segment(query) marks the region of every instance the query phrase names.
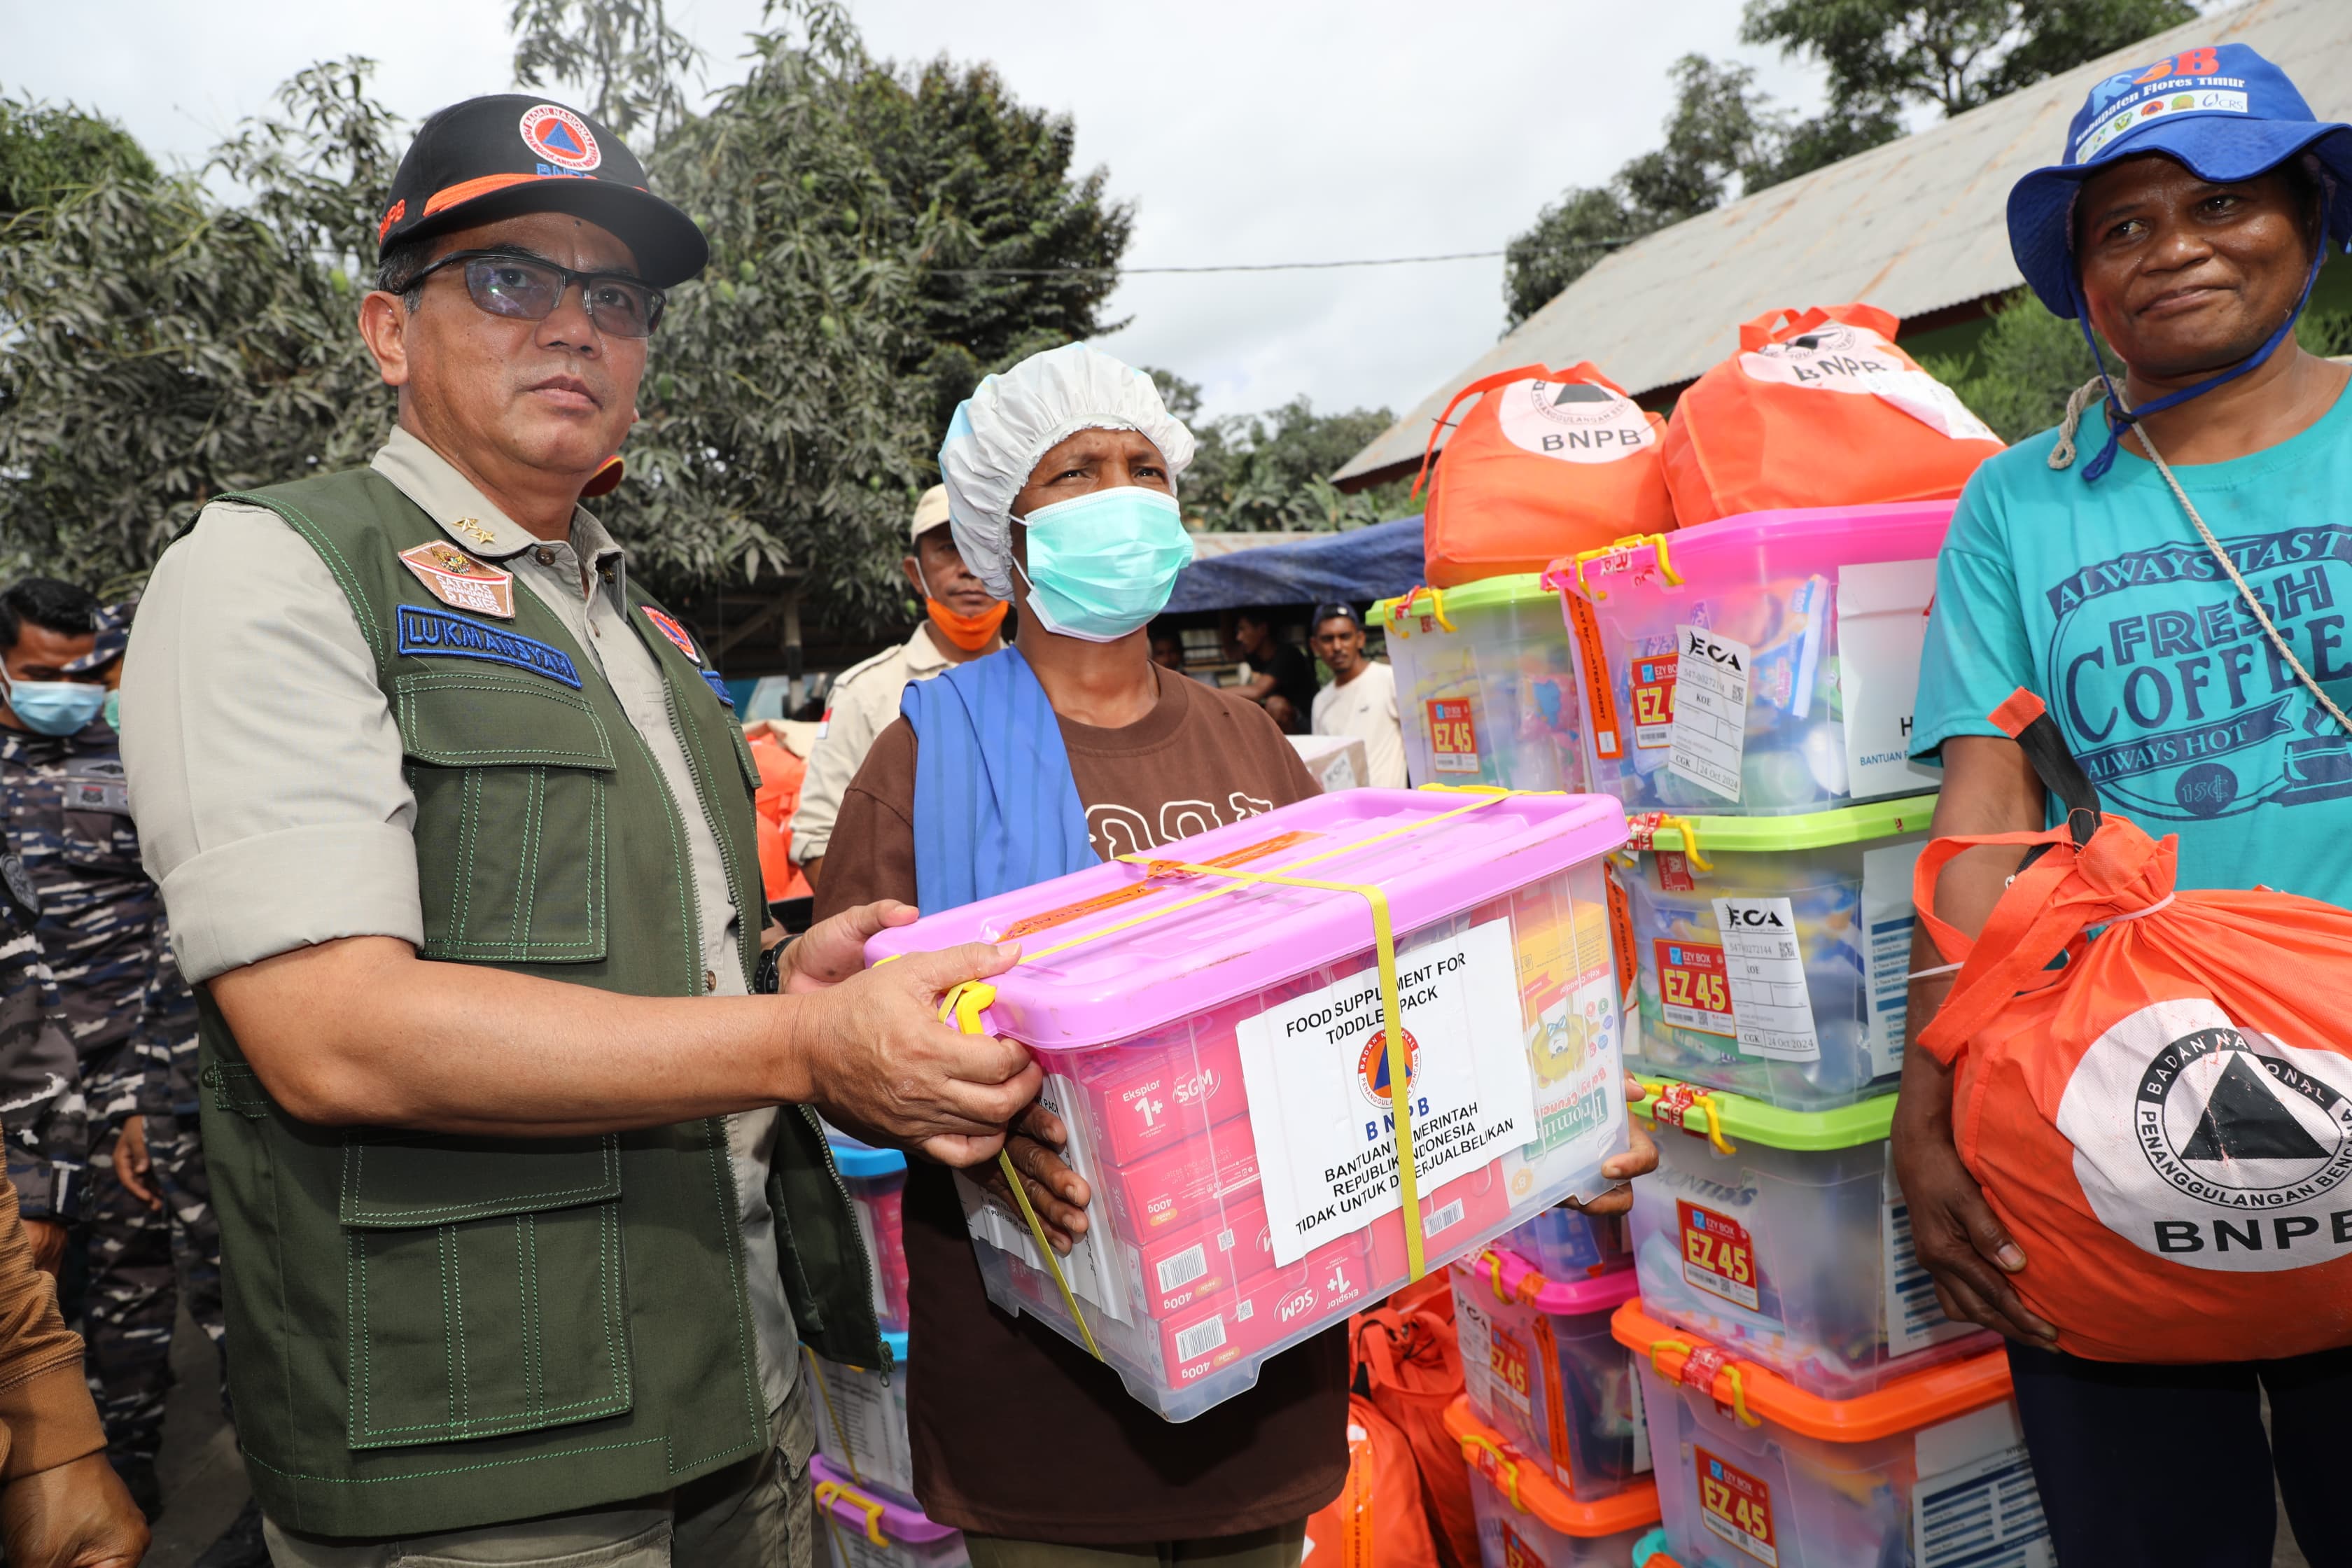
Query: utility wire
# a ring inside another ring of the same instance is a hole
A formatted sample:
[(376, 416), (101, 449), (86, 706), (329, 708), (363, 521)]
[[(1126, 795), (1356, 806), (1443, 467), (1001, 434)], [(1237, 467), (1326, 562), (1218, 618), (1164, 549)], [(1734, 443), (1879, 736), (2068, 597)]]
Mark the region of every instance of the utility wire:
[[(1321, 261), (1186, 266), (1076, 267), (1045, 268), (929, 268), (933, 276), (1024, 278), (1053, 278), (1088, 275), (1130, 276), (1161, 274), (1249, 273), (1383, 267), (1502, 258), (1507, 252), (1499, 249), (1402, 257)], [(1571, 242), (1553, 249), (1616, 249), (1633, 242), (1631, 237)]]

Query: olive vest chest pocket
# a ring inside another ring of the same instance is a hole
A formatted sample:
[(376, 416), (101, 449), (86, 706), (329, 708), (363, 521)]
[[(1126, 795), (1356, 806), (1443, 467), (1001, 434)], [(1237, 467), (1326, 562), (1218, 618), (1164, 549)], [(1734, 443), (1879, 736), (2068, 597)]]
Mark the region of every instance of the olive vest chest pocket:
[(354, 1450), (460, 1440), (555, 1426), (621, 1414), (631, 1408), (630, 1350), (619, 1209), (620, 1158), (617, 1135), (513, 1142), (364, 1129), (345, 1135), (339, 1213), (347, 1246), (347, 1295), (350, 1304), (348, 1438)]
[(415, 835), (424, 916), (425, 957), (498, 963), (593, 963), (606, 957), (606, 818), (615, 765), (609, 731), (587, 700), (544, 679), (435, 671), (403, 674), (394, 680), (394, 706), (417, 809)]

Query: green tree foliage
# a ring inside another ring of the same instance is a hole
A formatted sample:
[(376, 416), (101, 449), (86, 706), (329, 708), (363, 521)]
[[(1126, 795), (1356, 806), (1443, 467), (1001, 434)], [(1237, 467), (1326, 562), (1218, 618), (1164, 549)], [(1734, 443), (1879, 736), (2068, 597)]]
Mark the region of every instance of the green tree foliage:
[(1340, 492), (1326, 478), (1391, 425), (1395, 416), (1386, 407), (1319, 415), (1303, 395), (1270, 413), (1203, 418), (1199, 384), (1161, 368), (1147, 367), (1171, 412), (1188, 425), (1197, 440), (1195, 459), (1178, 482), (1186, 525), (1204, 531), (1329, 531), (1354, 528), (1410, 514), (1409, 481), (1398, 481), (1351, 494)]
[(1962, 112), (2194, 17), (2198, 11), (2186, 0), (1748, 0), (1740, 32), (1743, 43), (1772, 45), (1827, 67), (1832, 112), (1892, 117), (1906, 107), (1933, 105), (1948, 116)]
[(26, 100), (0, 98), (0, 216), (50, 204), (79, 189), (110, 180), (152, 181), (156, 174), (152, 162), (129, 134), (111, 122), (70, 107), (51, 107)]
[(1546, 304), (1611, 251), (1657, 229), (1893, 140), (1904, 133), (1903, 113), (1926, 105), (1958, 113), (2195, 16), (2196, 9), (2183, 0), (1748, 0), (1740, 35), (1743, 43), (1769, 45), (1827, 67), (1830, 101), (1822, 114), (1800, 121), (1755, 87), (1749, 68), (1685, 55), (1669, 72), (1676, 98), (1662, 148), (1631, 161), (1601, 187), (1571, 187), (1506, 248), (1507, 331)]
[(1668, 73), (1676, 96), (1661, 148), (1631, 160), (1603, 186), (1571, 188), (1540, 212), (1533, 227), (1511, 240), (1506, 248), (1505, 291), (1508, 327), (1515, 327), (1613, 250), (1651, 232), (1710, 209), (1728, 197), (1771, 182), (1781, 153), (1784, 130), (1747, 66), (1717, 63), (1693, 53), (1679, 59)]
[(683, 121), (688, 112), (688, 80), (700, 68), (702, 54), (687, 37), (669, 25), (663, 0), (513, 0), (509, 24), (516, 40), (513, 68), (517, 82), (529, 86), (562, 86), (577, 91), (591, 114), (627, 139), (642, 130), (644, 142), (653, 143)]
[(1074, 121), (1019, 103), (989, 64), (960, 66), (942, 58), (919, 68), (885, 65), (862, 69), (850, 80), (850, 123), (892, 195), (881, 215), (884, 238), (916, 268), (919, 306), (900, 370), (919, 390), (934, 429), (942, 432), (953, 410), (982, 376), (1038, 351), (1117, 330), (1100, 318), (1130, 234), (1133, 205), (1108, 199), (1106, 170), (1074, 173)]
[[(91, 183), (58, 188), (49, 202), (0, 220), (0, 313), (11, 334), (0, 356), (0, 575), (38, 568), (107, 590), (137, 580), (174, 530), (215, 494), (361, 461), (381, 436), (393, 405), (355, 337), (352, 267), (373, 252), (374, 208), (399, 152), (392, 120), (365, 93), (368, 62), (355, 59), (306, 69), (280, 92), (278, 115), (247, 123), (198, 174), (156, 176), (145, 160), (116, 155)], [(206, 193), (201, 174), (215, 170), (256, 194), (249, 205), (226, 208)]]

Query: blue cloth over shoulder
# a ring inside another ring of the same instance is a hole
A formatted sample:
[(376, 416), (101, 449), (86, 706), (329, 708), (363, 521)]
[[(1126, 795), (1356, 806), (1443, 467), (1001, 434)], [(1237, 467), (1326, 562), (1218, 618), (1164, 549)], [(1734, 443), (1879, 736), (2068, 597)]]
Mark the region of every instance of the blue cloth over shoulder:
[(1056, 717), (1039, 681), (1018, 650), (1010, 647), (906, 687), (900, 709), (918, 736), (913, 826), (919, 906), (927, 913), (949, 909), (1098, 864)]

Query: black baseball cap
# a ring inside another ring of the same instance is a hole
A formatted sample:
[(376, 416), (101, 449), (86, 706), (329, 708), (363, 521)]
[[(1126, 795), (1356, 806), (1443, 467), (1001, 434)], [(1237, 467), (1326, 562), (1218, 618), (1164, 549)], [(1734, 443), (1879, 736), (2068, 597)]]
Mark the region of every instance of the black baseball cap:
[(528, 213), (554, 211), (593, 221), (629, 245), (646, 281), (665, 289), (690, 279), (706, 266), (709, 247), (700, 229), (684, 212), (649, 193), (643, 165), (617, 135), (575, 110), (528, 93), (476, 97), (442, 109), (425, 120), (398, 167), (379, 227), (379, 254), (399, 243)]
[(1310, 629), (1318, 626), (1326, 619), (1344, 617), (1355, 623), (1360, 631), (1364, 624), (1361, 616), (1352, 605), (1342, 602), (1318, 604), (1315, 608), (1309, 623)]

